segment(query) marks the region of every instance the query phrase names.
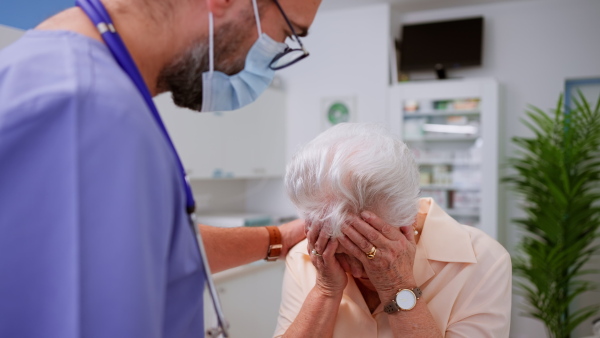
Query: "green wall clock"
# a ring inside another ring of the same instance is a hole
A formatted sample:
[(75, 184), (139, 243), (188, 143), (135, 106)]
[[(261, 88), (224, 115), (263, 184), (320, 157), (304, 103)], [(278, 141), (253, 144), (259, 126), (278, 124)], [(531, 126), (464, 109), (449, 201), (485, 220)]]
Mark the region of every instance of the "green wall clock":
[(330, 123), (333, 125), (344, 122), (349, 122), (350, 118), (350, 109), (345, 103), (341, 102), (334, 102), (329, 108), (327, 113), (327, 117)]
[(349, 122), (356, 122), (355, 96), (345, 96), (343, 97), (332, 97), (322, 98), (321, 102), (321, 106), (323, 126), (323, 130), (340, 123)]

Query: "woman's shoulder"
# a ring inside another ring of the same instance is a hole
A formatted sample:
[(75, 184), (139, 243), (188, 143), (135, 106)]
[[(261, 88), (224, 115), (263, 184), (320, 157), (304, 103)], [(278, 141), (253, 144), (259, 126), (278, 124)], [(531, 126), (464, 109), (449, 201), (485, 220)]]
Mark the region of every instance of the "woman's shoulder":
[(490, 236), (483, 231), (473, 226), (464, 225), (460, 224), (470, 236), (473, 250), (477, 258), (478, 262), (485, 259), (496, 261), (499, 260), (506, 260), (510, 261), (510, 256), (506, 248), (495, 239)]
[(307, 245), (308, 245), (308, 241), (309, 240), (305, 239), (298, 243), (290, 249), (287, 257), (294, 256), (299, 256), (304, 255), (308, 256)]
[(312, 264), (310, 255), (308, 254), (307, 247), (308, 241), (305, 239), (297, 244), (292, 248), (291, 248), (286, 257), (286, 273), (298, 284), (312, 287), (314, 284), (316, 276), (316, 269)]

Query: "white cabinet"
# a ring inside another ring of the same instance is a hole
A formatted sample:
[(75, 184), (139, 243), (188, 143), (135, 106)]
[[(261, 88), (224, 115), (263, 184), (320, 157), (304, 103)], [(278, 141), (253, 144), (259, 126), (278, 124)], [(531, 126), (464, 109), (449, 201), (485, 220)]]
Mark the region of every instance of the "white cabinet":
[[(216, 288), (217, 288), (226, 320), (230, 323), (230, 337), (257, 338), (272, 337), (276, 326), (281, 298), (282, 285), (285, 266), (284, 261), (270, 262), (260, 261), (254, 263), (218, 273), (213, 276)], [(205, 327), (213, 327), (217, 321), (209, 293), (205, 291), (204, 301)]]
[(285, 168), (285, 94), (280, 90), (269, 88), (257, 101), (239, 110), (229, 112), (199, 113), (177, 107), (173, 103), (169, 93), (163, 94), (154, 99), (190, 178), (195, 179), (230, 178), (254, 178), (283, 176)]
[(477, 79), (475, 80), (448, 80), (399, 83), (390, 88), (390, 120), (393, 131), (399, 133), (414, 153), (420, 168), (422, 196), (434, 198), (447, 212), (461, 223), (475, 226), (497, 239), (498, 209), (498, 155), (498, 83), (491, 79)]

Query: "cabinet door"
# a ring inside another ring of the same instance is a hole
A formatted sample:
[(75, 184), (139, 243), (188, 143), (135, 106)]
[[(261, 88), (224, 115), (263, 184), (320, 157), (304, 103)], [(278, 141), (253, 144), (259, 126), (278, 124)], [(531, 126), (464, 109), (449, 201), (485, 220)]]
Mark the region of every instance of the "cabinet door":
[[(272, 337), (276, 327), (280, 303), (285, 264), (282, 260), (271, 264), (263, 261), (215, 274), (214, 280), (226, 319), (230, 324), (230, 337), (259, 338)], [(206, 328), (213, 327), (217, 321), (209, 293), (205, 291), (204, 304), (205, 322)]]
[(243, 178), (250, 178), (282, 176), (285, 168), (285, 97), (282, 91), (269, 88), (256, 102), (237, 111), (224, 113), (226, 130), (224, 130), (224, 168), (227, 176)]
[[(264, 129), (265, 132), (257, 135), (257, 142), (261, 150), (256, 158), (257, 164), (256, 168), (264, 169), (264, 176), (279, 177), (284, 175), (286, 162), (285, 154), (286, 150), (286, 125), (285, 96), (283, 92), (279, 91), (272, 91), (265, 98), (263, 110), (259, 112), (257, 119)], [(258, 163), (262, 165), (258, 167)]]
[(285, 168), (285, 94), (280, 90), (268, 89), (256, 102), (236, 111), (217, 113), (200, 113), (175, 106), (169, 93), (158, 96), (155, 101), (165, 124), (178, 151), (190, 178), (202, 179), (211, 178), (253, 178), (282, 176)]
[(210, 113), (200, 113), (177, 107), (172, 101), (170, 93), (166, 93), (159, 96), (154, 99), (158, 109), (186, 170), (190, 178), (210, 178), (223, 171), (223, 139), (224, 119), (220, 114)]
[(462, 223), (475, 225), (493, 238), (497, 238), (498, 230), (498, 157), (498, 83), (493, 79), (474, 79), (470, 80), (455, 80), (411, 82), (397, 84), (391, 87), (389, 94), (390, 122), (393, 131), (399, 133), (414, 152), (420, 165), (423, 196), (433, 196), (448, 213)]

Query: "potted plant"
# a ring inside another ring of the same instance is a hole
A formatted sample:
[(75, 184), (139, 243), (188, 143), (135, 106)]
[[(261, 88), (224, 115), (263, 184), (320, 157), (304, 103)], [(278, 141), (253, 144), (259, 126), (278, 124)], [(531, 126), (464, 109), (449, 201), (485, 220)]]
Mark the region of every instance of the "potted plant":
[(526, 301), (524, 308), (525, 314), (543, 321), (551, 338), (568, 338), (574, 328), (594, 314), (600, 307), (595, 305), (577, 309), (570, 308), (574, 299), (585, 292), (596, 289), (597, 285), (581, 278), (598, 271), (584, 269), (585, 264), (600, 248), (594, 245), (594, 240), (599, 237), (600, 215), (600, 127), (600, 98), (593, 108), (580, 93), (574, 107), (565, 111), (561, 95), (555, 110), (548, 113), (531, 106), (522, 122), (534, 133), (534, 137), (514, 137), (513, 142), (519, 148), (515, 156), (508, 160), (515, 173), (504, 180), (524, 199), (523, 208), (527, 216), (514, 221), (525, 233), (517, 248), (518, 255), (513, 258), (514, 273), (517, 278), (516, 282)]

